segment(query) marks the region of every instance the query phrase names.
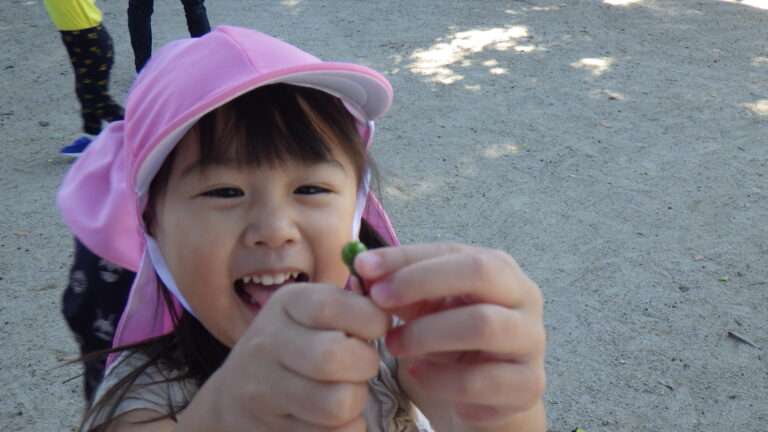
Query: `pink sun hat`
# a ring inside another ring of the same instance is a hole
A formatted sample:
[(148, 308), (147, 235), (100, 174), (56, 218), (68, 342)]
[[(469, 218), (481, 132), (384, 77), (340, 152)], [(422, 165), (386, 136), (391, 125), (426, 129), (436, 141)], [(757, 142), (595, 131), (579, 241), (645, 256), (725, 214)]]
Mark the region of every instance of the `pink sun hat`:
[[(125, 120), (111, 123), (87, 149), (68, 172), (56, 197), (64, 220), (78, 239), (97, 255), (121, 266), (137, 272), (126, 307), (115, 335), (113, 346), (124, 346), (172, 331), (171, 315), (157, 289), (156, 271), (175, 295), (177, 313), (186, 302), (164, 272), (168, 269), (161, 263), (162, 257), (152, 251), (154, 242), (145, 232), (142, 220), (150, 184), (166, 158), (183, 136), (202, 116), (252, 90), (269, 84), (284, 83), (317, 89), (339, 97), (356, 120), (366, 148), (370, 147), (375, 119), (381, 117), (391, 106), (393, 95), (391, 86), (384, 76), (364, 66), (338, 62), (325, 62), (287, 43), (253, 30), (221, 25), (205, 36), (172, 42), (156, 52), (137, 78), (127, 98)], [(391, 246), (399, 243), (389, 220), (379, 202), (365, 183), (358, 212)]]

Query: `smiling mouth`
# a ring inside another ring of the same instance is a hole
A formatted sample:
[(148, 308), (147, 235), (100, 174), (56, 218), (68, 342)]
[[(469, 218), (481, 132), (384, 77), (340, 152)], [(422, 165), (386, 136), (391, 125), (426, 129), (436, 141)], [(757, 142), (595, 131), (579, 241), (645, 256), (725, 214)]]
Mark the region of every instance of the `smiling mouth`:
[(283, 286), (291, 283), (302, 282), (308, 282), (309, 278), (307, 274), (300, 272), (288, 272), (280, 274), (256, 276), (247, 276), (235, 281), (234, 286), (236, 292), (243, 301), (248, 304), (254, 306), (264, 307), (273, 293)]

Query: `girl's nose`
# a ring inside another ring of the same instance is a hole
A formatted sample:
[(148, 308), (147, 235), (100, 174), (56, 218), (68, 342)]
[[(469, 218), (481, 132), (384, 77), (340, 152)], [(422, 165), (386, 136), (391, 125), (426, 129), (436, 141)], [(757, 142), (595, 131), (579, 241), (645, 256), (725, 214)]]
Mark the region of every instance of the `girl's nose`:
[(271, 248), (278, 248), (287, 244), (294, 243), (300, 239), (300, 235), (298, 227), (288, 210), (277, 206), (272, 206), (268, 207), (263, 207), (256, 211), (246, 229), (243, 237), (247, 247), (258, 246), (265, 246)]

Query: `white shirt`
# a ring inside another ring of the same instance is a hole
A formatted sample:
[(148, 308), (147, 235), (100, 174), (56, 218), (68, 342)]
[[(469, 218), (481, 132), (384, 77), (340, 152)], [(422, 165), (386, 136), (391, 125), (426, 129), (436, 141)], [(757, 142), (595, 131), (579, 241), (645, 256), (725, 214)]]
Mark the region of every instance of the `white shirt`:
[[(379, 374), (368, 381), (369, 396), (363, 413), (369, 432), (434, 432), (427, 420), (407, 398), (397, 382), (397, 360), (388, 353), (380, 339), (372, 342), (379, 352), (381, 357)], [(163, 414), (169, 414), (172, 406), (178, 412), (188, 405), (198, 390), (197, 384), (192, 380), (164, 382), (182, 372), (164, 369), (155, 363), (144, 371), (131, 386), (123, 400), (119, 402), (114, 413), (115, 417), (134, 410), (147, 409)], [(107, 390), (148, 359), (143, 354), (133, 351), (125, 351), (111, 365), (97, 391), (95, 401), (101, 399)], [(104, 422), (109, 406), (86, 420), (83, 430), (88, 431)]]

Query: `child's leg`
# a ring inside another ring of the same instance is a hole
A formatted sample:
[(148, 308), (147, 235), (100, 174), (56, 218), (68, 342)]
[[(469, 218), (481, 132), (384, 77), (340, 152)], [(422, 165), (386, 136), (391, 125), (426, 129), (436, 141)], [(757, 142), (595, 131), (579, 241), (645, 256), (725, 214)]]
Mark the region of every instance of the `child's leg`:
[(151, 56), (152, 48), (152, 41), (151, 18), (153, 11), (153, 0), (129, 0), (127, 13), (128, 17), (128, 25), (131, 43), (134, 54), (136, 72), (140, 71)]
[[(75, 239), (74, 261), (70, 271), (70, 280), (63, 294), (62, 311), (84, 356), (111, 347), (115, 329), (123, 311), (135, 274), (108, 262), (89, 251), (84, 245)], [(103, 376), (105, 363), (105, 358), (84, 361), (84, 387), (86, 399), (90, 401)]]
[(181, 0), (184, 8), (188, 30), (191, 37), (198, 37), (210, 32), (210, 26), (207, 15), (206, 9), (204, 5), (204, 0)]
[(120, 120), (124, 117), (124, 111), (122, 107), (113, 101), (108, 91), (109, 76), (113, 62), (112, 38), (102, 25), (92, 28), (75, 31), (62, 31), (62, 38), (68, 51), (75, 74), (75, 84), (77, 96), (81, 104), (81, 109), (84, 125), (83, 129), (87, 133), (95, 135), (101, 131), (101, 122)]

